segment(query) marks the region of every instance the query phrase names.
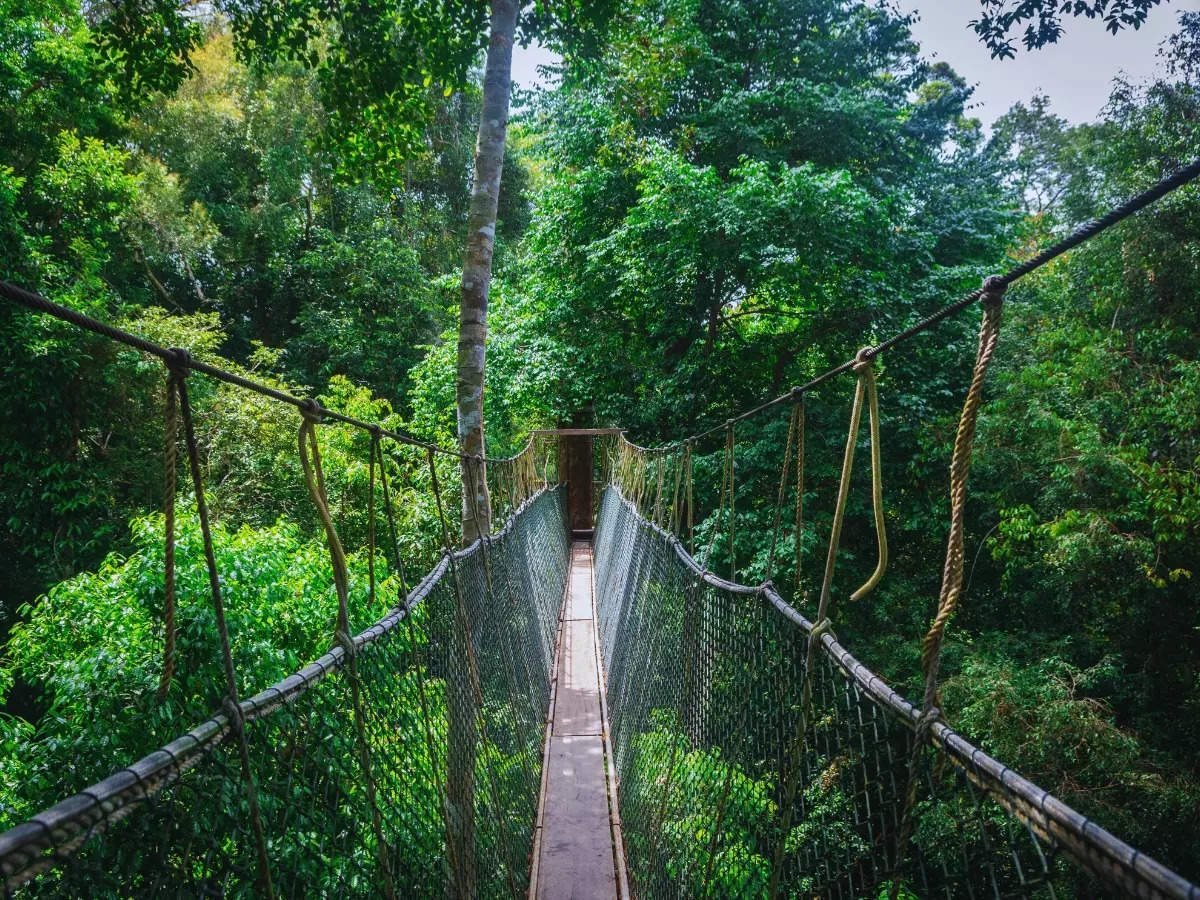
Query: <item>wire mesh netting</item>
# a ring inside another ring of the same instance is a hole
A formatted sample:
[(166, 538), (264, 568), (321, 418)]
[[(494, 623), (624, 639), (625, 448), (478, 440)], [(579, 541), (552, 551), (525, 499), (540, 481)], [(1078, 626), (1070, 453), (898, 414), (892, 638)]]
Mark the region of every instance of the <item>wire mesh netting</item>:
[[(745, 588), (703, 572), (675, 538), (642, 516), (614, 485), (602, 495), (596, 535), (597, 604), (622, 825), (633, 893), (639, 897), (990, 897), (1066, 897), (1111, 894), (1145, 897), (1199, 897), (1197, 888), (1122, 843), (938, 723), (921, 763), (913, 836), (903, 859), (895, 858), (918, 711), (851, 656), (829, 632), (819, 636), (812, 673), (804, 672), (810, 623), (789, 607), (769, 585)], [(806, 673), (810, 679), (811, 704), (805, 717), (803, 694)]]
[[(353, 639), (353, 654), (340, 645), (304, 669), (241, 704), (273, 890), (277, 896), (516, 896), (527, 891), (555, 627), (563, 595), (568, 547), (562, 488), (548, 488), (525, 500), (497, 535), (443, 558), (398, 608)], [(160, 750), (0, 836), (0, 865), (7, 892), (41, 896), (256, 896), (263, 890), (255, 840), (230, 707)], [(356, 727), (355, 706), (362, 710), (363, 736)]]

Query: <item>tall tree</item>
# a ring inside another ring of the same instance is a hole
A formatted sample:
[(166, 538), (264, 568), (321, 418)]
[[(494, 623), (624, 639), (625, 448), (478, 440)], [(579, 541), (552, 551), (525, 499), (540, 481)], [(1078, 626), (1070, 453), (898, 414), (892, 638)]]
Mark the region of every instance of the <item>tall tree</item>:
[[(490, 36), (486, 58), (482, 102), (475, 157), (461, 293), (456, 390), (457, 424), (460, 447), (465, 453), (480, 457), (485, 453), (483, 418), (488, 300), (509, 109), (513, 43), (516, 29), (517, 5), (513, 0), (492, 0)], [(487, 531), (490, 520), (490, 505), (483, 462), (463, 461), (463, 540), (468, 543)]]
[[(539, 1), (526, 8), (515, 0), (491, 0), (490, 38), (485, 63), (483, 97), (477, 141), (464, 261), (460, 312), (456, 390), (457, 429), (461, 451), (474, 457), (483, 457), (486, 448), (483, 417), (488, 303), (509, 110), (513, 43), (520, 29), (523, 42), (538, 38), (568, 55), (585, 56), (595, 52), (615, 4), (610, 1), (584, 3)], [(490, 528), (490, 504), (483, 461), (465, 461), (462, 467), (463, 489), (462, 532), (466, 544)]]

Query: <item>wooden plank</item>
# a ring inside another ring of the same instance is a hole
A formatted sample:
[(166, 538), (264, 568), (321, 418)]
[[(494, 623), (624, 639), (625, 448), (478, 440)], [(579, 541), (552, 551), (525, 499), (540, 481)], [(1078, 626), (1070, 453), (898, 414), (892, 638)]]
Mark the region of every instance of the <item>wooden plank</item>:
[(619, 891), (614, 852), (614, 824), (611, 818), (597, 641), (592, 599), (594, 584), (591, 546), (577, 542), (572, 548), (567, 590), (560, 627), (548, 746), (544, 761), (542, 794), (536, 831), (530, 897), (537, 900), (618, 900)]
[(569, 620), (564, 623), (562, 634), (562, 648), (559, 664), (559, 679), (556, 694), (553, 728), (556, 735), (597, 735), (602, 733), (602, 722), (598, 688), (598, 673), (595, 660), (593, 622), (589, 620)]
[(543, 830), (537, 896), (539, 900), (612, 900), (617, 896), (605, 774), (603, 738), (599, 735), (561, 735), (555, 734), (546, 764), (550, 769)]
[(571, 570), (569, 588), (564, 616), (567, 620), (591, 620), (593, 615), (591, 591), (591, 578), (590, 567), (583, 565), (574, 565)]

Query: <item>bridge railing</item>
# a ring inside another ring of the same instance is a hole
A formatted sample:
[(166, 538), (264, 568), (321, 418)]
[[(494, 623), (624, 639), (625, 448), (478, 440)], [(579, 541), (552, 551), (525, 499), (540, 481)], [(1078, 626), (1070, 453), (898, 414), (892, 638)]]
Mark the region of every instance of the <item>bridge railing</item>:
[(636, 897), (1035, 897), (1112, 895), (1196, 899), (1200, 890), (1009, 769), (939, 721), (922, 752), (912, 838), (901, 858), (899, 832), (919, 710), (853, 657), (828, 629), (818, 635), (813, 669), (806, 671), (806, 647), (814, 626), (781, 598), (770, 584), (755, 587), (733, 584), (705, 571), (675, 537), (647, 519), (612, 485), (603, 494), (596, 538), (597, 602), (623, 832), (633, 891)]
[[(0, 836), (0, 867), (7, 891), (54, 896), (221, 896), (263, 894), (258, 855), (231, 716), (243, 717), (273, 893), (284, 896), (446, 896), (468, 882), (479, 896), (513, 896), (527, 884), (555, 627), (563, 594), (567, 541), (562, 488), (549, 486), (525, 501), (496, 535), (444, 557), (397, 608), (352, 639), (355, 671), (351, 672), (349, 648), (340, 645), (284, 680), (212, 717), (164, 747)], [(364, 756), (353, 711), (362, 708), (368, 753)], [(455, 859), (455, 847), (472, 847), (470, 859)], [(470, 796), (473, 809), (456, 808), (455, 799)]]

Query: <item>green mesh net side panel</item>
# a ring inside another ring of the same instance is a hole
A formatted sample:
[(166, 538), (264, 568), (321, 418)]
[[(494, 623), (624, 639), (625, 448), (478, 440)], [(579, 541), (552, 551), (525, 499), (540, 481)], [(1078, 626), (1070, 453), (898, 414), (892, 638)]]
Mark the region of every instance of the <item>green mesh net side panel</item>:
[[(379, 851), (355, 724), (348, 658), (341, 647), (242, 704), (275, 894), (280, 897), (384, 896), (384, 858), (398, 897), (446, 897), (468, 884), (480, 898), (527, 893), (555, 628), (563, 595), (568, 546), (561, 489), (542, 491), (524, 504), (486, 548), (478, 544), (443, 560), (410, 594), (405, 604), (355, 638), (358, 677), (385, 852)], [(0, 865), (8, 891), (37, 896), (258, 896), (258, 860), (236, 740), (226, 715), (220, 713), (170, 745), (0, 836)], [(474, 646), (474, 679), (466, 650), (468, 629)], [(463, 858), (453, 866), (449, 840)], [(463, 627), (460, 591), (469, 629)]]
[(613, 486), (602, 496), (595, 540), (597, 601), (620, 812), (632, 891), (636, 897), (889, 897), (894, 881), (901, 898), (1085, 897), (1106, 894), (1146, 897), (1200, 897), (1195, 887), (1117, 840), (940, 724), (922, 758), (914, 834), (905, 860), (895, 858), (917, 710), (847, 653), (831, 634), (822, 635), (811, 676), (812, 708), (802, 728), (806, 649), (810, 625), (768, 586), (750, 589), (704, 574), (676, 540), (640, 516)]

